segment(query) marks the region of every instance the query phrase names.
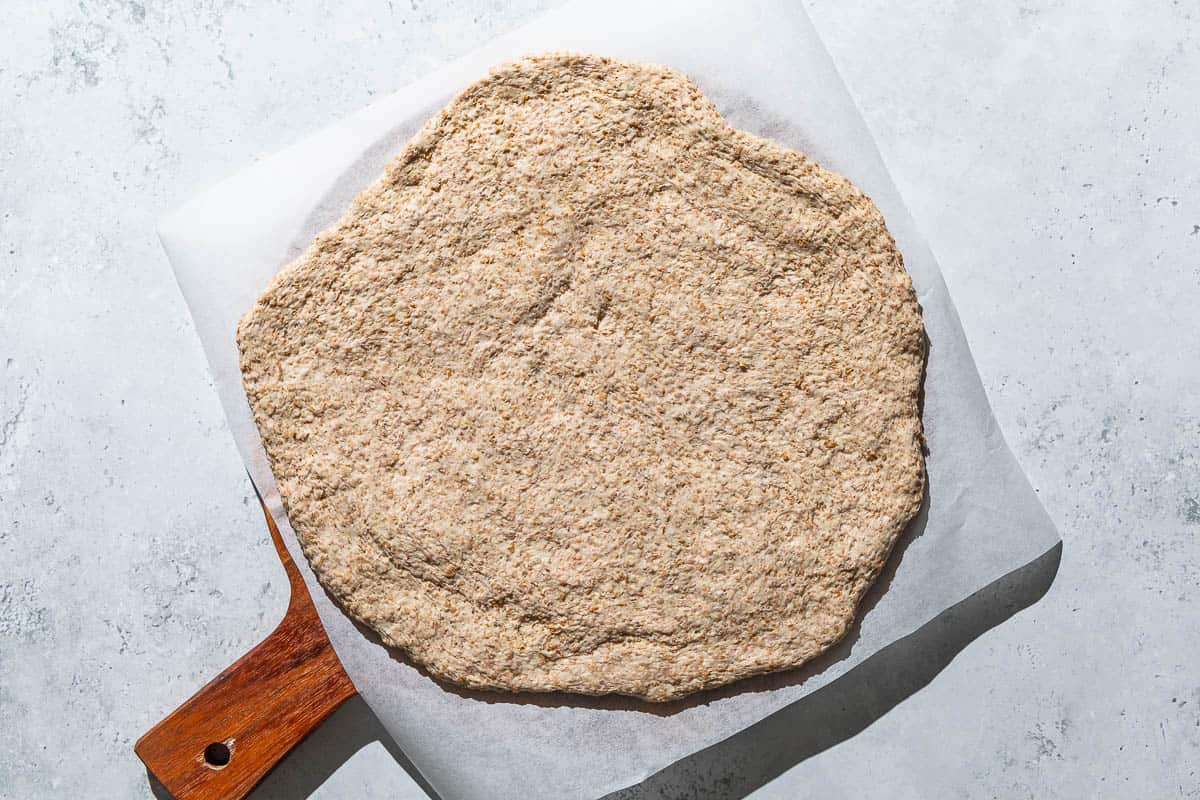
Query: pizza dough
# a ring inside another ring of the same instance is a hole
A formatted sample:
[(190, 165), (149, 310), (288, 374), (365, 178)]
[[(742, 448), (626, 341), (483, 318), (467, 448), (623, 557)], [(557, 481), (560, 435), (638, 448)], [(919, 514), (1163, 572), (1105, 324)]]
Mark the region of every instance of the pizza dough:
[(238, 327), (245, 387), (292, 525), (319, 580), (348, 612), (438, 678), (478, 689), (626, 694), (660, 702), (751, 675), (798, 666), (842, 639), (898, 536), (920, 505), (924, 479), (918, 397), (925, 350), (919, 307), (900, 256), (874, 203), (850, 183), (795, 152), (730, 127), (693, 83), (670, 69), (590, 56), (551, 54), (512, 62), (465, 90), (423, 128), (343, 217), (275, 278)]

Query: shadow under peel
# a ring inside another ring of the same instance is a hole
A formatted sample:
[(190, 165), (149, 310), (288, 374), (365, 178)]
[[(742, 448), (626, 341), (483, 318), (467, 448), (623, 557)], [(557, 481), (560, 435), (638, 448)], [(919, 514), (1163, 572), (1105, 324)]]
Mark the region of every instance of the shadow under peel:
[(1061, 560), (1061, 541), (1039, 558), (999, 579), (943, 612), (913, 633), (883, 648), (840, 678), (727, 739), (687, 757), (658, 772), (636, 785), (605, 796), (604, 800), (648, 800), (652, 798), (689, 798), (695, 800), (728, 800), (747, 796), (794, 766), (860, 733), (897, 705), (927, 685), (973, 640), (1039, 600), (1051, 588)]

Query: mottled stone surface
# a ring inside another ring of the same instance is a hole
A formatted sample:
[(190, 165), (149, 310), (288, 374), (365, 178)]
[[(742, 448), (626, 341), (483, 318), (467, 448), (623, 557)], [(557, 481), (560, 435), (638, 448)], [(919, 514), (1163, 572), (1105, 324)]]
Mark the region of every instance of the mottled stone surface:
[[(684, 767), (627, 797), (792, 798), (821, 787), (820, 797), (1200, 797), (1200, 589), (1200, 321), (1200, 20), (1192, 4), (1118, 2), (1079, 11), (1058, 3), (960, 5), (806, 2), (944, 269), (1001, 425), (1066, 540), (1057, 579), (1042, 601), (984, 634), (902, 702), (885, 688), (860, 700), (868, 712), (841, 743), (823, 750), (784, 725)], [(140, 732), (265, 634), (283, 611), (285, 586), (153, 226), (158, 213), (225, 175), (555, 4), (553, 0), (259, 4), (226, 2), (125, 3), (5, 2), (0, 18), (0, 496), (0, 798), (151, 796), (131, 745)], [(362, 704), (351, 704), (270, 778), (256, 798), (424, 797)]]

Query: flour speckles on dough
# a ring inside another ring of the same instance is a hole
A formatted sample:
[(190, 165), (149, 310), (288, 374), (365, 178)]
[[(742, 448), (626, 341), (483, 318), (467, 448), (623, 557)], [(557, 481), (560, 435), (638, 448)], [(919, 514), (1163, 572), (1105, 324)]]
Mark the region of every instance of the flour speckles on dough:
[(729, 127), (695, 85), (673, 70), (589, 56), (551, 54), (509, 63), (462, 92), (416, 136), (340, 221), (275, 278), (238, 328), (245, 387), (292, 524), (321, 582), (351, 614), (440, 678), (473, 688), (627, 694), (658, 701), (804, 663), (842, 638), (898, 536), (919, 506), (924, 485), (918, 397), (924, 354), (922, 323), (912, 285), (879, 211), (862, 192), (801, 154)]

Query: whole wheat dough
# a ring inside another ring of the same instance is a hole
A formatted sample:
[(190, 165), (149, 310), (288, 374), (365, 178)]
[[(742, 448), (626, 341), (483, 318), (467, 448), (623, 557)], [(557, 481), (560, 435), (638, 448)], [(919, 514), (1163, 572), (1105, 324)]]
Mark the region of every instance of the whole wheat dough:
[(924, 356), (922, 323), (911, 283), (879, 211), (862, 191), (795, 152), (729, 127), (695, 85), (669, 68), (553, 53), (505, 65), (465, 90), (428, 123), (338, 223), (276, 277), (238, 328), (245, 387), (292, 525), (321, 583), (357, 618), (439, 678), (473, 688), (627, 694), (658, 701), (806, 662), (844, 637), (860, 601), (923, 496), (923, 470), (918, 395)]

